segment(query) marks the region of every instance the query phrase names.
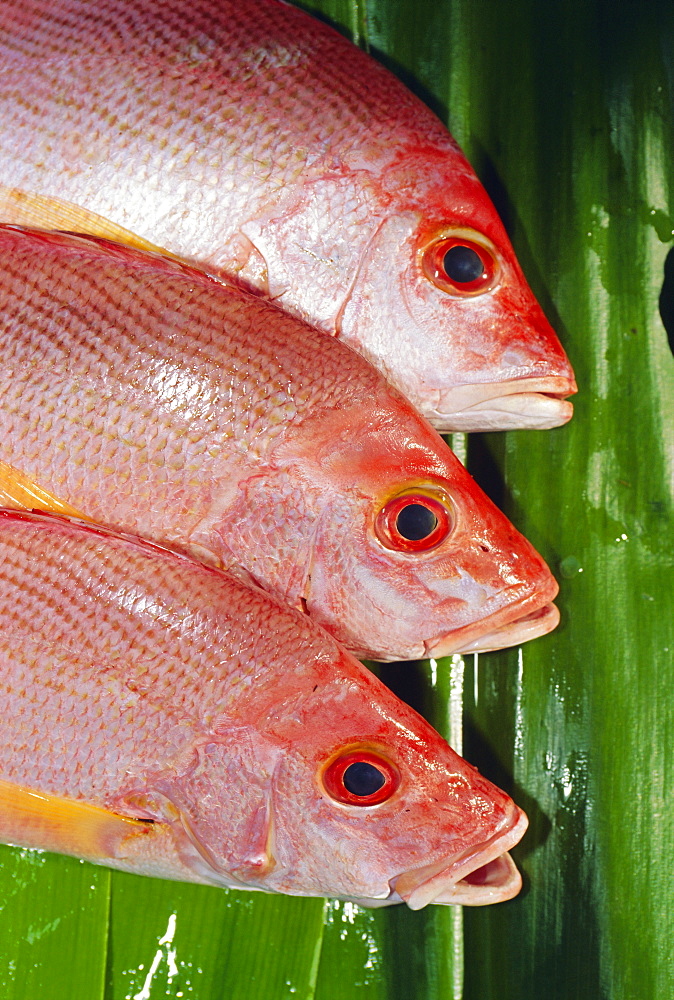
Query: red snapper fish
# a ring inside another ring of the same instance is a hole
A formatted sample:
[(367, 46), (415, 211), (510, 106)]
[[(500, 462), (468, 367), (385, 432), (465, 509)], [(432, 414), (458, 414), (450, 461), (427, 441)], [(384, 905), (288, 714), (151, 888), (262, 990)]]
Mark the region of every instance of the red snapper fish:
[(522, 881), (507, 852), (524, 835), (527, 817), (509, 798), (457, 755), (431, 727), (305, 615), (219, 571), (142, 540), (54, 516), (0, 510), (0, 674), (4, 697), (3, 737), (0, 748), (0, 840), (62, 852), (128, 871), (173, 879), (299, 895), (332, 895), (372, 906), (405, 902), (414, 910), (433, 902), (481, 905), (510, 898), (518, 892)]
[(0, 220), (39, 227), (82, 231), (169, 251), (240, 279), (274, 298), (280, 305), (348, 343), (383, 370), (439, 430), (470, 430), (555, 427), (571, 418), (572, 406), (565, 398), (577, 390), (569, 361), (526, 282), (500, 219), (473, 171), (442, 123), (388, 71), (325, 24), (278, 0), (96, 0), (0, 0), (0, 70)]
[[(0, 432), (3, 460), (17, 470), (5, 476), (4, 505), (47, 506), (185, 548), (202, 559), (242, 573), (275, 596), (308, 613), (357, 655), (378, 659), (409, 659), (512, 645), (549, 631), (557, 624), (556, 583), (540, 556), (486, 497), (440, 437), (375, 368), (341, 342), (316, 331), (267, 300), (170, 259), (88, 237), (26, 231), (0, 226)], [(41, 491), (67, 505), (36, 502)]]

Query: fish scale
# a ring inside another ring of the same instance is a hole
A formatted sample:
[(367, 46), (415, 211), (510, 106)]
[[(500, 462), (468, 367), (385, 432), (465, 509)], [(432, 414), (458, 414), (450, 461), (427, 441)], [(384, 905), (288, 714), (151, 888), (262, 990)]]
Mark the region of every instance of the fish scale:
[[(76, 251), (68, 259), (63, 257), (50, 275), (48, 259), (41, 286), (28, 281), (32, 334), (24, 354), (17, 342), (12, 345), (17, 354), (12, 360), (17, 374), (25, 370), (28, 390), (37, 361), (58, 374), (84, 358), (89, 374), (115, 366), (115, 376), (133, 387), (156, 363), (159, 391), (154, 393), (152, 407), (159, 396), (174, 413), (185, 407), (185, 392), (179, 393), (170, 383), (172, 370), (194, 385), (194, 396), (203, 400), (204, 393), (216, 393), (223, 426), (236, 421), (241, 448), (264, 450), (264, 438), (276, 434), (273, 408), (266, 405), (272, 393), (277, 392), (284, 423), (293, 419), (296, 409), (294, 404), (301, 376), (296, 379), (289, 373), (306, 371), (309, 362), (317, 375), (317, 363), (324, 362), (310, 398), (303, 399), (308, 408), (321, 394), (335, 405), (350, 394), (345, 384), (349, 375), (325, 351), (320, 359), (313, 346), (286, 335), (283, 319), (277, 312), (252, 351), (249, 347), (253, 308), (240, 309), (232, 297), (225, 319), (208, 308), (199, 310), (198, 296), (207, 283), (195, 293), (191, 274), (172, 267), (163, 273), (150, 265), (153, 281), (142, 284), (127, 266), (115, 266), (114, 256), (107, 259), (108, 266), (88, 271), (82, 268)], [(9, 289), (24, 280), (29, 270), (18, 249), (14, 267), (10, 261), (1, 279), (9, 305)], [(169, 325), (171, 330), (165, 349), (160, 350), (152, 332), (158, 324)], [(172, 341), (180, 341), (181, 363), (172, 368), (168, 353)], [(68, 290), (67, 302), (53, 291), (58, 281)], [(10, 310), (2, 327), (11, 331), (15, 318)], [(226, 343), (228, 368), (222, 369), (222, 344)], [(227, 393), (225, 372), (237, 390)], [(261, 415), (271, 416), (271, 426), (265, 428)], [(262, 308), (258, 321), (261, 325), (269, 314)], [(213, 408), (207, 400), (203, 405), (210, 418)], [(114, 339), (105, 336), (106, 329), (115, 329)], [(195, 313), (198, 317), (198, 329), (192, 331)], [(189, 423), (197, 416), (190, 408)], [(116, 285), (114, 300), (108, 289)], [(152, 418), (149, 411), (143, 417), (150, 423)], [(21, 406), (22, 387), (17, 400)]]
[[(93, 12), (87, 0), (2, 0), (0, 46), (0, 220), (52, 228), (90, 232), (189, 258), (218, 273), (227, 272), (272, 297), (286, 309), (346, 341), (372, 361), (442, 429), (549, 426), (565, 422), (573, 410), (563, 398), (576, 390), (569, 362), (526, 283), (499, 218), (473, 172), (442, 123), (392, 75), (332, 29), (291, 6), (270, 0), (99, 0)], [(493, 263), (495, 278), (478, 289), (446, 288), (429, 265), (435, 246), (455, 233)]]

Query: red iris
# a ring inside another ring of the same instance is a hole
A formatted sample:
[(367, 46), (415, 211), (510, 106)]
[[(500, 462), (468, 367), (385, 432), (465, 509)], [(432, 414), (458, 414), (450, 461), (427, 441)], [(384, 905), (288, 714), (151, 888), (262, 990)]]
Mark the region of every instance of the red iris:
[(494, 283), (499, 269), (493, 252), (481, 243), (459, 235), (453, 235), (440, 238), (428, 246), (423, 255), (423, 267), (426, 274), (437, 286), (456, 295), (474, 295), (487, 291)]
[(453, 521), (448, 502), (424, 493), (408, 492), (390, 500), (378, 514), (375, 523), (375, 531), (380, 541), (389, 548), (406, 552), (426, 552), (436, 547), (447, 538), (453, 528)]
[(339, 802), (351, 805), (366, 806), (376, 805), (385, 801), (393, 794), (399, 785), (400, 779), (397, 769), (385, 758), (373, 752), (365, 750), (354, 750), (339, 757), (328, 766), (323, 775), (323, 783), (330, 796)]

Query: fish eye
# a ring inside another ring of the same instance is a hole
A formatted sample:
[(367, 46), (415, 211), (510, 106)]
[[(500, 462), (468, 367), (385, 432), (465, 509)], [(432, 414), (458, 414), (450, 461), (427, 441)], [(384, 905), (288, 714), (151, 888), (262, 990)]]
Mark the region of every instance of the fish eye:
[(443, 542), (451, 533), (454, 523), (450, 504), (447, 498), (430, 495), (423, 492), (410, 491), (393, 498), (382, 509), (377, 516), (375, 523), (375, 531), (378, 538), (387, 548), (407, 552), (426, 552), (435, 548)]
[(387, 800), (398, 787), (400, 779), (397, 770), (390, 761), (378, 754), (365, 750), (352, 750), (332, 761), (323, 774), (322, 778), (325, 789), (332, 798), (339, 802), (350, 805), (367, 806), (376, 805)]
[(395, 526), (398, 533), (401, 537), (409, 541), (418, 541), (425, 540), (435, 529), (438, 523), (438, 519), (435, 513), (429, 506), (412, 501), (401, 508), (395, 520)]
[(494, 286), (498, 276), (498, 265), (494, 251), (484, 242), (461, 233), (439, 237), (424, 249), (422, 259), (424, 272), (438, 287), (455, 295), (474, 295), (482, 293)]
[(475, 248), (464, 244), (453, 244), (445, 253), (443, 259), (443, 269), (449, 279), (458, 285), (467, 285), (485, 277), (485, 265), (482, 257)]

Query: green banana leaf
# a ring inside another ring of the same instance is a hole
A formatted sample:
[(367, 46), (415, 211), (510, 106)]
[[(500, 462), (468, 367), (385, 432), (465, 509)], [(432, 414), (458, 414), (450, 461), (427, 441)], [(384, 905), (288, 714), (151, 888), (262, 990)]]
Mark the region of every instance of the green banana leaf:
[(519, 432), (454, 440), (473, 473), (547, 559), (560, 578), (562, 623), (556, 633), (517, 649), (470, 658), (384, 668), (381, 675), (528, 812), (532, 827), (514, 854), (526, 880), (523, 894), (508, 903), (476, 910), (434, 907), (412, 914), (405, 907), (369, 912), (349, 904), (231, 892), (127, 876), (44, 853), (0, 847), (0, 995), (8, 1000), (153, 1000), (157, 998), (355, 1000), (663, 1000), (674, 995), (674, 810), (670, 748), (674, 738), (674, 568), (672, 520), (674, 397), (674, 210), (671, 205), (674, 170), (674, 10), (669, 0), (611, 3), (600, 0), (315, 0), (305, 6), (340, 27), (409, 84), (452, 127), (504, 217), (524, 269), (575, 364), (580, 389), (572, 424), (550, 432)]

